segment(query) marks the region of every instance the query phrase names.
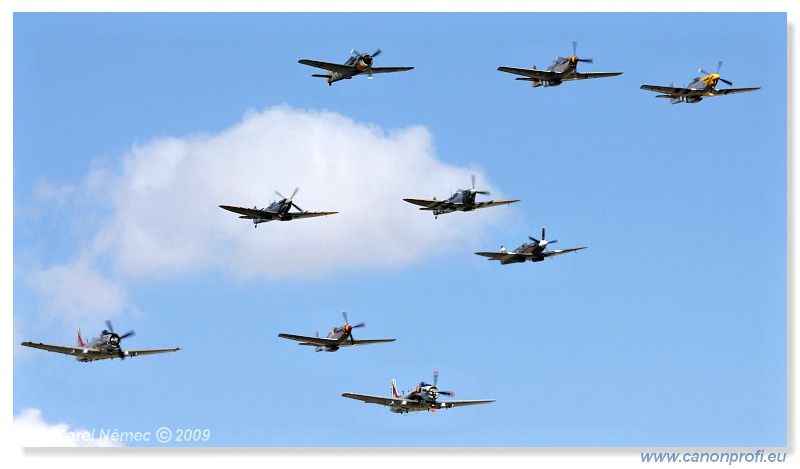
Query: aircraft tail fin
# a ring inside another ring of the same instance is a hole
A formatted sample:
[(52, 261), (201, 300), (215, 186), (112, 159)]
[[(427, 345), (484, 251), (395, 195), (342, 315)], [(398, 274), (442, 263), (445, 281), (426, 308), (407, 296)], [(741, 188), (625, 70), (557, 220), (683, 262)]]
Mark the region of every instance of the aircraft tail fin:
[(399, 398), (402, 397), (398, 394), (396, 386), (396, 381), (397, 380), (393, 379), (391, 384), (391, 388), (392, 396), (395, 398)]
[(80, 328), (78, 328), (77, 331), (76, 336), (77, 342), (77, 346), (81, 347), (85, 347), (86, 344), (85, 343), (82, 338)]

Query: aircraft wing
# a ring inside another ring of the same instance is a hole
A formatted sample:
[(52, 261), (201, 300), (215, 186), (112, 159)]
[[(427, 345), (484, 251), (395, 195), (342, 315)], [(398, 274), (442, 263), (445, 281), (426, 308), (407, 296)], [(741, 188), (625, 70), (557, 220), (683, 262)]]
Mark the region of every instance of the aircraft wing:
[(643, 85), (639, 88), (646, 90), (665, 94), (671, 97), (705, 97), (709, 95), (703, 90), (697, 90), (686, 88), (671, 87), (665, 86)]
[(549, 80), (553, 79), (560, 78), (560, 75), (556, 73), (544, 70), (526, 69), (522, 68), (506, 67), (498, 67), (498, 71), (510, 73), (523, 76), (529, 78), (541, 80)]
[(761, 87), (751, 88), (740, 88), (705, 90), (697, 90), (686, 88), (667, 87), (663, 86), (646, 85), (642, 85), (640, 89), (661, 93), (674, 97), (711, 97), (721, 95), (734, 94), (758, 90)]
[(350, 73), (357, 72), (356, 67), (342, 64), (331, 63), (311, 60), (303, 59), (298, 61), (299, 63), (310, 66), (318, 68), (327, 70), (332, 72), (345, 73)]
[[(40, 343), (22, 342), (21, 345), (67, 355), (71, 355), (79, 358), (83, 358), (91, 360), (99, 360), (104, 359), (119, 358), (118, 353), (103, 352), (88, 348), (52, 345)], [(171, 348), (169, 349), (150, 349), (128, 350), (123, 350), (126, 357), (131, 357), (141, 355), (146, 355), (170, 352), (180, 350), (180, 348)]]
[(398, 72), (411, 70), (415, 67), (371, 67), (371, 73), (374, 74), (385, 73)]
[(285, 215), (281, 218), (292, 219), (298, 219), (307, 218), (331, 215), (339, 212), (290, 212)]
[(395, 405), (400, 406), (403, 399), (401, 398), (397, 398), (377, 396), (366, 395), (350, 393), (343, 393), (342, 396), (345, 397), (362, 401), (366, 403), (380, 404), (386, 406), (393, 406)]
[(538, 254), (526, 253), (502, 252), (476, 252), (475, 254), (489, 258), (489, 260), (499, 260), (501, 261), (515, 258), (523, 260), (527, 260), (535, 258), (543, 258), (574, 252), (582, 249), (586, 249), (586, 247), (582, 247), (578, 248), (573, 248), (561, 250), (546, 251)]
[(106, 353), (95, 350), (79, 347), (60, 346), (40, 343), (22, 342), (21, 345), (29, 347), (57, 353), (79, 357), (84, 357), (93, 360), (105, 358), (112, 358)]
[(351, 341), (346, 339), (344, 342), (340, 342), (334, 339), (322, 337), (314, 337), (280, 333), (278, 336), (282, 338), (293, 340), (300, 342), (300, 345), (325, 346), (352, 346), (365, 345), (379, 343), (392, 342), (397, 339), (379, 339), (357, 340)]
[(492, 201), (475, 203), (475, 209), (481, 208), (494, 207), (492, 206), (504, 205), (514, 203), (520, 200), (494, 200)]
[(573, 248), (561, 250), (546, 251), (539, 254), (539, 256), (544, 257), (549, 257), (568, 253), (573, 252), (584, 249), (586, 249), (586, 247), (581, 247), (579, 248)]
[(564, 81), (573, 80), (577, 80), (597, 78), (616, 76), (620, 75), (624, 72), (578, 72), (571, 76), (563, 78)]
[(475, 405), (488, 403), (495, 402), (494, 398), (489, 400), (460, 400), (452, 401), (454, 400), (446, 401), (437, 401), (436, 407), (441, 407), (445, 408), (466, 406), (471, 405)]
[(515, 258), (520, 258), (526, 260), (534, 257), (529, 253), (500, 252), (476, 252), (475, 254), (489, 258), (489, 260), (501, 260), (499, 261), (507, 260)]
[(754, 88), (741, 88), (737, 89), (733, 88), (729, 89), (715, 89), (713, 92), (713, 96), (720, 95), (734, 94), (746, 92), (755, 91), (760, 89), (760, 87), (756, 87)]
[(278, 214), (269, 211), (252, 208), (235, 206), (221, 205), (219, 206), (226, 210), (243, 215), (239, 218), (254, 219), (263, 219), (272, 220), (278, 218)]
[[(126, 357), (134, 357), (140, 355), (148, 355), (164, 353), (173, 352), (181, 350), (181, 348), (167, 348), (165, 349), (133, 349), (123, 350)], [(112, 354), (110, 358), (114, 358), (117, 356)]]
[(445, 200), (418, 199), (410, 198), (405, 198), (404, 201), (417, 205), (422, 206), (421, 210), (434, 210), (442, 208), (454, 208), (455, 205)]

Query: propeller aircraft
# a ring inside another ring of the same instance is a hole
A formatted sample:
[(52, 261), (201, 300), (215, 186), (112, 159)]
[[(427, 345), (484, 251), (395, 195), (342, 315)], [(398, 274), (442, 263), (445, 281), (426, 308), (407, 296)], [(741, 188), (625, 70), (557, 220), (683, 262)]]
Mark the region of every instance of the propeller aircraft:
[(78, 362), (88, 362), (98, 360), (119, 358), (123, 360), (127, 357), (173, 352), (180, 350), (180, 348), (154, 349), (134, 349), (122, 350), (120, 340), (135, 335), (133, 330), (121, 335), (114, 332), (111, 322), (107, 320), (106, 324), (107, 328), (102, 331), (100, 335), (87, 343), (82, 339), (80, 329), (77, 330), (77, 342), (75, 346), (71, 347), (28, 342), (24, 342), (20, 345), (58, 353), (75, 356)]
[(297, 61), (302, 64), (326, 70), (326, 74), (313, 74), (312, 77), (316, 77), (325, 78), (329, 86), (334, 82), (346, 79), (350, 79), (354, 76), (358, 75), (365, 74), (371, 79), (373, 74), (397, 72), (412, 70), (415, 67), (373, 67), (373, 59), (381, 53), (382, 49), (378, 48), (373, 54), (361, 53), (354, 49), (351, 50), (351, 56), (344, 64), (340, 64), (303, 59)]
[(475, 175), (472, 175), (472, 189), (459, 189), (451, 195), (448, 199), (440, 201), (436, 199), (426, 199), (406, 198), (402, 200), (413, 204), (423, 206), (418, 210), (425, 210), (432, 211), (435, 219), (438, 219), (438, 215), (449, 213), (456, 211), (472, 211), (477, 209), (490, 207), (518, 202), (520, 200), (494, 200), (486, 202), (475, 202), (476, 194), (487, 195), (491, 193), (487, 191), (480, 191), (475, 189)]
[(334, 352), (343, 346), (355, 346), (391, 342), (397, 339), (379, 339), (357, 340), (353, 338), (352, 333), (353, 329), (367, 326), (364, 322), (354, 325), (350, 325), (348, 320), (346, 311), (342, 311), (345, 322), (343, 326), (334, 328), (328, 333), (327, 337), (323, 338), (317, 333), (315, 337), (296, 335), (281, 333), (277, 336), (284, 338), (301, 342), (297, 345), (314, 346), (316, 352), (324, 351), (329, 352)]
[(509, 67), (501, 66), (496, 70), (523, 76), (515, 80), (531, 81), (534, 88), (540, 86), (546, 87), (559, 86), (564, 81), (570, 81), (597, 78), (616, 76), (620, 75), (624, 72), (588, 72), (580, 73), (576, 70), (578, 62), (593, 63), (593, 59), (587, 58), (579, 58), (576, 51), (577, 47), (577, 42), (572, 40), (573, 51), (573, 55), (566, 57), (559, 56), (548, 66), (546, 70), (538, 70), (535, 65), (530, 69)]
[(364, 402), (389, 406), (391, 413), (405, 414), (409, 412), (424, 411), (434, 412), (438, 409), (444, 409), (463, 406), (490, 403), (495, 401), (494, 399), (488, 400), (461, 400), (439, 401), (439, 396), (455, 396), (453, 391), (443, 391), (438, 388), (439, 371), (433, 371), (433, 385), (422, 381), (412, 391), (402, 394), (398, 393), (394, 378), (391, 384), (391, 397), (387, 397), (348, 393), (342, 393), (343, 397), (359, 400)]
[(521, 263), (529, 260), (533, 262), (539, 262), (549, 257), (585, 249), (586, 247), (573, 248), (561, 250), (545, 251), (546, 247), (550, 244), (558, 243), (558, 240), (546, 241), (545, 236), (545, 227), (543, 227), (540, 241), (530, 236), (531, 243), (523, 244), (511, 252), (507, 252), (504, 246), (501, 247), (499, 252), (476, 252), (475, 254), (490, 258), (487, 260), (499, 260), (502, 265), (513, 263)]
[[(255, 229), (259, 224), (275, 220), (284, 221), (289, 221), (295, 219), (307, 218), (331, 215), (339, 212), (312, 212), (304, 211), (292, 201), (300, 187), (296, 187), (291, 197), (285, 197), (277, 191), (274, 192), (282, 199), (271, 203), (268, 207), (260, 209), (256, 207), (251, 208), (235, 206), (223, 205), (218, 206), (224, 209), (242, 215), (238, 218), (253, 220)], [(296, 208), (299, 212), (289, 212), (292, 207)]]
[(684, 103), (699, 103), (703, 98), (754, 91), (759, 90), (761, 87), (749, 88), (739, 88), (717, 89), (716, 86), (721, 81), (732, 87), (734, 83), (721, 77), (719, 73), (723, 61), (720, 58), (716, 73), (709, 73), (701, 68), (697, 71), (704, 74), (704, 76), (696, 78), (684, 88), (676, 87), (675, 82), (668, 86), (642, 85), (640, 89), (661, 93), (655, 98), (669, 98), (671, 104)]

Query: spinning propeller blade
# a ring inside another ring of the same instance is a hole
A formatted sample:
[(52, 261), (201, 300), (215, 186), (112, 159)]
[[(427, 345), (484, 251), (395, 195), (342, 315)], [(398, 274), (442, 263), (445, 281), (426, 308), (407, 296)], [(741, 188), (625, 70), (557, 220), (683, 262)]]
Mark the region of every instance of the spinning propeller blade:
[(579, 58), (578, 59), (576, 49), (577, 51), (577, 41), (573, 40), (572, 42), (573, 50), (573, 55), (579, 63), (580, 62), (593, 63), (593, 59), (589, 58), (587, 59), (583, 58)]
[(116, 334), (114, 331), (112, 324), (110, 320), (106, 320), (105, 323), (107, 327), (108, 332), (112, 334), (117, 336), (119, 340), (118, 347), (119, 347), (118, 351), (118, 355), (121, 360), (124, 360), (125, 356), (125, 352), (121, 349), (121, 340), (128, 337), (135, 335), (134, 330), (131, 330), (124, 334), (120, 335)]
[(434, 370), (433, 375), (433, 387), (437, 388), (439, 396), (440, 395), (455, 396), (455, 393), (452, 391), (443, 391), (438, 389), (438, 382), (439, 372), (438, 370)]
[(528, 238), (538, 244), (540, 244), (543, 240), (545, 245), (550, 244), (557, 243), (558, 239), (553, 240), (549, 241), (546, 241), (546, 227), (543, 226), (542, 231), (541, 239), (537, 239), (532, 237), (533, 236), (528, 236)]
[[(718, 77), (719, 81), (721, 81), (729, 85), (730, 86), (734, 86), (733, 82), (730, 81), (725, 79), (718, 75), (721, 68), (723, 61), (722, 59), (719, 59), (716, 74)], [(701, 68), (700, 67), (699, 72), (704, 74), (706, 75), (710, 75), (712, 74), (708, 72)]]
[(299, 187), (296, 187), (292, 193), (291, 197), (286, 198), (288, 197), (283, 196), (280, 192), (276, 190), (275, 193), (284, 200), (284, 202), (289, 204), (294, 207), (299, 211), (303, 212), (303, 209), (302, 209), (297, 205), (293, 202), (293, 199), (299, 190)]
[(347, 330), (349, 327), (349, 338), (352, 344), (353, 342), (354, 344), (354, 339), (352, 333), (352, 329), (357, 328), (364, 327), (366, 326), (365, 322), (362, 322), (358, 324), (354, 325), (350, 325), (349, 322), (346, 311), (342, 311), (342, 314), (345, 321), (345, 325), (340, 329), (343, 330)]
[(490, 195), (490, 192), (488, 191), (481, 191), (475, 190), (475, 185), (476, 175), (472, 174), (471, 176), (472, 186), (472, 190), (475, 191), (476, 194), (489, 195)]

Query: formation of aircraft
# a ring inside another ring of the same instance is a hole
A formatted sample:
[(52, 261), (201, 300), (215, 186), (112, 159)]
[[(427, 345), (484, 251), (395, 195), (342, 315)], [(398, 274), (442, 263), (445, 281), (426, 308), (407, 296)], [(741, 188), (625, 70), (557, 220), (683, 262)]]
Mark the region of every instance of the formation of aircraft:
[(403, 394), (398, 393), (394, 378), (391, 384), (391, 396), (387, 397), (350, 393), (342, 393), (343, 397), (359, 400), (363, 402), (388, 406), (393, 413), (404, 414), (409, 412), (424, 411), (435, 412), (435, 410), (472, 405), (484, 404), (494, 402), (494, 399), (480, 400), (454, 400), (442, 401), (438, 400), (440, 396), (455, 396), (454, 392), (440, 390), (437, 385), (439, 372), (433, 371), (433, 385), (422, 381), (411, 391)]
[(676, 87), (675, 82), (668, 86), (642, 85), (640, 89), (661, 93), (655, 98), (669, 98), (671, 104), (684, 103), (698, 103), (704, 98), (755, 91), (760, 89), (760, 87), (748, 88), (737, 88), (717, 89), (716, 86), (721, 81), (733, 87), (733, 83), (721, 77), (719, 73), (723, 61), (719, 60), (716, 73), (709, 73), (701, 68), (697, 71), (705, 76), (697, 77), (684, 88)]
[[(439, 409), (491, 403), (495, 399), (475, 400), (438, 400), (442, 396), (454, 397), (455, 393), (438, 389), (438, 371), (433, 371), (433, 384), (421, 381), (412, 391), (399, 394), (394, 378), (391, 383), (391, 396), (387, 397), (343, 392), (343, 397), (389, 407), (392, 413), (404, 414), (421, 411), (434, 412)], [(121, 340), (135, 335), (133, 330), (121, 335), (114, 332), (110, 321), (106, 321), (107, 328), (89, 342), (84, 342), (78, 329), (76, 346), (64, 346), (22, 341), (23, 346), (74, 356), (77, 361), (82, 362), (174, 352), (182, 348), (140, 349), (121, 349)], [(573, 40), (573, 56), (558, 57), (544, 70), (507, 67), (498, 67), (498, 71), (519, 75), (515, 80), (530, 81), (534, 88), (557, 86), (566, 81), (618, 76), (624, 72), (577, 72), (578, 63), (593, 63), (593, 59), (577, 57), (577, 43)], [(669, 98), (671, 103), (696, 103), (707, 97), (755, 91), (761, 88), (744, 88), (716, 89), (718, 82), (734, 84), (718, 75), (723, 61), (719, 60), (716, 74), (699, 69), (704, 76), (696, 78), (686, 87), (642, 85), (641, 89), (660, 93), (656, 98)], [(326, 74), (312, 74), (313, 77), (325, 78), (328, 84), (363, 74), (371, 78), (374, 74), (407, 71), (415, 67), (373, 67), (373, 59), (383, 51), (379, 48), (371, 54), (351, 50), (351, 56), (344, 64), (340, 64), (303, 59), (298, 63), (326, 70)], [(475, 175), (472, 174), (472, 189), (459, 189), (445, 200), (408, 198), (402, 200), (433, 212), (434, 217), (457, 211), (467, 211), (519, 202), (519, 200), (495, 200), (476, 202), (477, 195), (490, 195), (489, 191), (475, 190)], [(255, 225), (276, 220), (282, 221), (331, 215), (339, 212), (307, 212), (296, 205), (293, 200), (300, 188), (296, 187), (290, 198), (274, 191), (281, 198), (263, 209), (224, 205), (218, 207), (239, 214), (241, 219), (251, 219)], [(344, 325), (332, 329), (326, 337), (279, 333), (278, 337), (296, 341), (302, 346), (313, 346), (315, 351), (335, 352), (344, 346), (354, 346), (392, 342), (397, 339), (378, 339), (356, 340), (353, 336), (353, 329), (367, 326), (364, 322), (354, 325), (349, 324), (347, 313), (343, 311)], [(546, 251), (547, 246), (559, 240), (546, 241), (544, 226), (539, 240), (529, 235), (530, 243), (525, 243), (509, 253), (502, 245), (499, 252), (476, 252), (477, 255), (500, 261), (501, 265), (528, 261), (539, 262), (549, 257), (579, 251), (588, 247)]]
[(358, 328), (366, 326), (364, 322), (354, 325), (350, 325), (348, 320), (346, 311), (341, 311), (345, 321), (343, 326), (333, 328), (324, 339), (317, 333), (315, 337), (297, 335), (281, 333), (277, 336), (283, 338), (298, 341), (299, 345), (314, 346), (316, 352), (324, 351), (329, 352), (334, 352), (343, 346), (355, 346), (391, 342), (397, 339), (379, 339), (357, 340), (353, 338), (352, 331), (354, 328)]
[(110, 321), (106, 321), (107, 328), (102, 331), (100, 335), (87, 343), (82, 340), (80, 328), (77, 332), (77, 342), (75, 346), (63, 346), (29, 342), (22, 342), (21, 345), (52, 352), (75, 356), (78, 362), (87, 362), (106, 359), (133, 357), (141, 355), (159, 354), (181, 350), (180, 348), (150, 349), (134, 349), (122, 350), (120, 340), (135, 335), (133, 330), (121, 335), (115, 333)]
[(522, 77), (515, 80), (530, 81), (534, 88), (540, 86), (546, 87), (559, 86), (565, 81), (571, 81), (596, 78), (609, 77), (621, 75), (624, 72), (577, 72), (577, 66), (578, 62), (593, 63), (593, 59), (587, 58), (579, 58), (576, 51), (577, 47), (577, 42), (572, 40), (573, 51), (573, 55), (566, 57), (559, 56), (544, 70), (537, 69), (535, 65), (530, 69), (501, 66), (496, 70), (522, 76)]
[(305, 59), (300, 59), (298, 63), (326, 70), (326, 74), (313, 74), (312, 77), (325, 78), (329, 86), (334, 82), (346, 79), (350, 79), (354, 76), (358, 75), (365, 74), (371, 79), (374, 74), (398, 72), (411, 70), (415, 67), (373, 67), (373, 59), (381, 53), (382, 49), (378, 48), (373, 54), (361, 53), (354, 49), (351, 50), (351, 57), (343, 64), (332, 63)]
[[(246, 207), (223, 205), (218, 206), (224, 209), (242, 215), (238, 218), (253, 220), (255, 229), (259, 224), (276, 220), (282, 221), (331, 215), (339, 212), (312, 212), (304, 211), (293, 202), (293, 198), (300, 189), (296, 187), (291, 197), (285, 197), (277, 191), (274, 192), (282, 199), (272, 202), (267, 208), (258, 209), (255, 205), (252, 209)], [(292, 207), (296, 208), (298, 212), (290, 212)]]
[(499, 260), (502, 265), (514, 263), (519, 263), (527, 261), (538, 262), (550, 257), (586, 249), (586, 247), (573, 248), (561, 250), (547, 251), (545, 250), (548, 245), (558, 242), (558, 240), (547, 241), (545, 238), (545, 226), (542, 230), (541, 239), (536, 239), (531, 236), (528, 238), (533, 242), (523, 244), (513, 251), (509, 252), (502, 245), (499, 252), (476, 252), (475, 254), (490, 258), (487, 260)]
[(518, 200), (494, 200), (486, 202), (476, 202), (476, 198), (477, 194), (486, 195), (490, 195), (489, 191), (480, 191), (475, 189), (475, 176), (473, 173), (472, 178), (472, 189), (459, 189), (455, 192), (446, 200), (428, 199), (406, 198), (402, 200), (413, 204), (422, 206), (421, 210), (432, 211), (435, 218), (442, 214), (445, 214), (457, 211), (472, 211), (477, 209), (491, 207), (501, 205), (507, 205), (520, 201)]

